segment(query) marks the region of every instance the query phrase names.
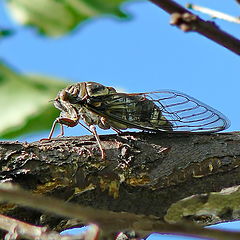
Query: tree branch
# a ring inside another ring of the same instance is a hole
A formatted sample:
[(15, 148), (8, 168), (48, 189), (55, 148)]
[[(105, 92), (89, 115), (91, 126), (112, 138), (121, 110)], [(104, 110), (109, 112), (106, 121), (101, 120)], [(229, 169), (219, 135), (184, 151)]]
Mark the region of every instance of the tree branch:
[(234, 17), (230, 15), (223, 13), (222, 12), (211, 9), (204, 7), (193, 4), (187, 4), (186, 7), (193, 10), (198, 11), (202, 13), (204, 13), (211, 16), (212, 18), (216, 18), (231, 22), (235, 23), (240, 24), (240, 18), (238, 17)]
[[(96, 209), (92, 207), (85, 207), (80, 205), (72, 204), (46, 197), (34, 195), (17, 187), (10, 184), (0, 184), (0, 201), (7, 200), (10, 202), (39, 209), (63, 216), (72, 217), (76, 217), (81, 221), (83, 220), (97, 223), (101, 228), (103, 230), (102, 239), (112, 239), (119, 230), (120, 229), (133, 229), (138, 231), (139, 237), (143, 238), (153, 232), (164, 233), (176, 233), (182, 235), (193, 235), (197, 237), (205, 237), (223, 240), (227, 239), (230, 240), (234, 240), (240, 238), (240, 233), (230, 232), (211, 229), (206, 229), (190, 224), (172, 224), (162, 223), (157, 217), (139, 215), (123, 212), (118, 213), (109, 211)], [(95, 236), (98, 231), (98, 227), (92, 224), (86, 232), (76, 236), (59, 236), (59, 234), (55, 232), (46, 232), (47, 228), (36, 227), (8, 217), (0, 215), (0, 228), (1, 228), (9, 232), (9, 236), (15, 234), (16, 237), (23, 236), (29, 239), (41, 239), (45, 240), (52, 239), (66, 240), (85, 239), (96, 239), (87, 237), (87, 233), (91, 236)]]
[[(188, 26), (187, 30), (189, 31), (193, 31), (197, 32), (224, 47), (239, 55), (240, 55), (240, 40), (225, 32), (221, 30), (217, 27), (215, 23), (207, 21), (205, 21), (202, 19), (193, 14), (189, 11), (180, 5), (171, 0), (149, 0), (170, 14), (177, 14), (175, 13), (182, 15), (181, 20), (175, 21), (175, 25), (179, 26), (181, 29), (185, 30), (187, 25)], [(188, 15), (195, 16), (189, 21), (183, 16), (190, 16)]]
[(0, 229), (2, 229), (8, 232), (4, 239), (12, 239), (10, 240), (18, 239), (21, 237), (32, 240), (32, 239), (37, 240), (37, 239), (46, 240), (53, 240), (51, 239), (60, 240), (87, 240), (86, 236), (87, 232), (80, 234), (72, 236), (64, 236), (59, 234), (59, 233), (51, 231), (47, 231), (47, 227), (40, 227), (32, 225), (26, 223), (0, 214)]
[[(161, 134), (139, 133), (127, 133), (121, 136), (113, 135), (106, 135), (100, 136), (102, 144), (107, 153), (106, 161), (102, 160), (98, 146), (93, 136), (69, 137), (32, 143), (6, 142), (0, 142), (0, 167), (2, 171), (0, 177), (0, 182), (10, 182), (19, 184), (23, 187), (37, 194), (43, 194), (67, 201), (73, 202), (83, 206), (93, 206), (97, 209), (109, 212), (117, 212), (115, 219), (121, 219), (120, 212), (125, 212), (130, 215), (145, 216), (153, 215), (157, 221), (177, 224), (182, 221), (191, 221), (205, 226), (219, 222), (239, 219), (240, 206), (236, 203), (240, 196), (239, 189), (221, 192), (222, 188), (228, 188), (240, 184), (239, 176), (240, 172), (240, 133), (205, 134), (201, 135), (189, 134)], [(65, 220), (34, 211), (27, 211), (23, 208), (7, 204), (0, 204), (0, 210), (3, 214), (16, 217), (25, 221), (62, 229), (60, 223)], [(83, 218), (84, 221), (89, 221), (94, 218)], [(105, 216), (100, 213), (96, 216)], [(98, 211), (93, 211), (95, 215)]]

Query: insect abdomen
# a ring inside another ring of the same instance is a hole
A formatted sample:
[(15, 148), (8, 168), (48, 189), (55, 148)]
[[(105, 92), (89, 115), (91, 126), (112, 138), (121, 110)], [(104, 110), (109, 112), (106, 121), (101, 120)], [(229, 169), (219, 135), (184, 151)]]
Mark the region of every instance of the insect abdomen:
[[(119, 125), (118, 129), (123, 129), (130, 128), (134, 126), (134, 122), (138, 123), (138, 125), (144, 128), (149, 128), (158, 130), (160, 128), (166, 130), (172, 130), (172, 126), (168, 120), (163, 116), (160, 109), (151, 101), (147, 99), (140, 96), (130, 96), (126, 94), (120, 97), (117, 95), (113, 95), (110, 104), (110, 102), (106, 104), (108, 108), (103, 110), (107, 112), (107, 115), (119, 117), (119, 119), (124, 120), (124, 124), (120, 124), (112, 122), (115, 126)], [(103, 104), (103, 109), (105, 104)], [(130, 124), (133, 123), (133, 125)]]
[(154, 102), (151, 101), (145, 98), (145, 99), (139, 101), (136, 107), (137, 107), (140, 114), (139, 115), (139, 120), (145, 125), (143, 126), (150, 127), (155, 129), (159, 129), (160, 126), (162, 128), (160, 129), (168, 130), (172, 130), (172, 126), (170, 122), (163, 116), (161, 111), (158, 106), (155, 105)]

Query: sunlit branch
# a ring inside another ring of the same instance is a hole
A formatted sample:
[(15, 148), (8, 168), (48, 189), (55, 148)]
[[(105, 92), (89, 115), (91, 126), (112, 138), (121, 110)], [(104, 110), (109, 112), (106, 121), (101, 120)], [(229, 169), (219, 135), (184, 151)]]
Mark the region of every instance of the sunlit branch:
[(201, 12), (202, 13), (209, 15), (214, 18), (216, 18), (240, 24), (240, 18), (236, 17), (234, 17), (230, 15), (214, 10), (204, 7), (203, 7), (196, 5), (192, 4), (188, 4), (185, 6), (189, 9), (190, 9)]

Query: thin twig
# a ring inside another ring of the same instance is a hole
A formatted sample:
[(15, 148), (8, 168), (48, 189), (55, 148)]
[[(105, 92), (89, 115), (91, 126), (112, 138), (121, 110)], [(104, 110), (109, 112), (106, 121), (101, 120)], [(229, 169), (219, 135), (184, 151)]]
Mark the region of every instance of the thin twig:
[(30, 193), (10, 184), (4, 184), (0, 184), (0, 201), (8, 201), (37, 209), (39, 209), (63, 216), (74, 217), (87, 220), (89, 222), (93, 222), (99, 225), (103, 231), (103, 235), (108, 236), (123, 229), (132, 229), (137, 231), (140, 235), (141, 238), (153, 232), (165, 233), (175, 233), (183, 235), (188, 235), (212, 238), (220, 240), (226, 240), (224, 239), (233, 240), (240, 239), (240, 233), (227, 231), (223, 231), (211, 229), (205, 229), (192, 224), (169, 224), (160, 222), (156, 217), (151, 217), (124, 212), (119, 213), (105, 210), (101, 210), (74, 204), (66, 203), (65, 202), (47, 197), (37, 196)]
[(207, 14), (214, 18), (216, 18), (239, 24), (240, 24), (240, 18), (238, 17), (234, 17), (230, 15), (214, 10), (204, 7), (198, 6), (199, 5), (190, 4), (186, 4), (186, 7), (189, 9), (196, 10), (194, 11), (199, 11), (199, 12)]
[(6, 235), (5, 239), (18, 239), (19, 236), (23, 237), (27, 239), (35, 239), (48, 240), (52, 239), (59, 240), (84, 240), (86, 235), (88, 231), (84, 232), (80, 234), (70, 236), (69, 234), (68, 236), (60, 235), (59, 233), (52, 231), (47, 231), (47, 227), (39, 227), (8, 217), (0, 214), (0, 227), (1, 229), (6, 231), (7, 233), (7, 237)]
[[(205, 21), (200, 18), (196, 16), (196, 19), (190, 23), (192, 31), (198, 32), (199, 33), (215, 42), (224, 47), (239, 55), (240, 55), (240, 40), (225, 32), (219, 29), (213, 22)], [(180, 5), (175, 2), (171, 0), (149, 0), (170, 14), (176, 14), (174, 13), (183, 14), (187, 13), (193, 15), (192, 13)]]

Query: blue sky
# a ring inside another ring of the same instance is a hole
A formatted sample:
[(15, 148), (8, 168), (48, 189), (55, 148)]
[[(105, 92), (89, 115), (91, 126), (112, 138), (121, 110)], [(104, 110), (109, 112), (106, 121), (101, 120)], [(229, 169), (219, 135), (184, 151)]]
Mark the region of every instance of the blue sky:
[[(185, 34), (178, 29), (169, 25), (170, 16), (151, 3), (144, 1), (138, 1), (125, 4), (121, 7), (133, 17), (130, 21), (121, 21), (114, 18), (104, 17), (89, 21), (69, 35), (56, 39), (52, 39), (37, 35), (34, 29), (28, 28), (23, 28), (15, 23), (7, 14), (1, 0), (0, 5), (0, 20), (1, 26), (17, 29), (17, 33), (12, 37), (0, 42), (0, 57), (22, 72), (35, 73), (64, 78), (74, 81), (95, 81), (107, 85), (121, 88), (128, 92), (139, 92), (166, 89), (174, 89), (188, 94), (202, 101), (224, 113), (230, 120), (232, 124), (228, 131), (239, 131), (240, 116), (239, 111), (239, 91), (240, 87), (239, 74), (239, 57), (233, 53), (209, 40), (195, 33), (189, 33)], [(225, 1), (213, 0), (207, 1), (195, 0), (194, 3), (237, 16), (239, 15), (239, 7), (234, 0)], [(215, 20), (219, 26), (239, 38), (240, 36), (239, 25), (219, 20)], [(77, 128), (67, 130), (67, 135), (74, 135), (87, 134), (83, 129)], [(23, 136), (23, 140), (41, 139), (39, 135)], [(184, 0), (179, 0), (179, 3), (188, 3)], [(206, 19), (211, 20), (208, 16), (202, 15)], [(41, 135), (46, 137), (46, 132)]]

